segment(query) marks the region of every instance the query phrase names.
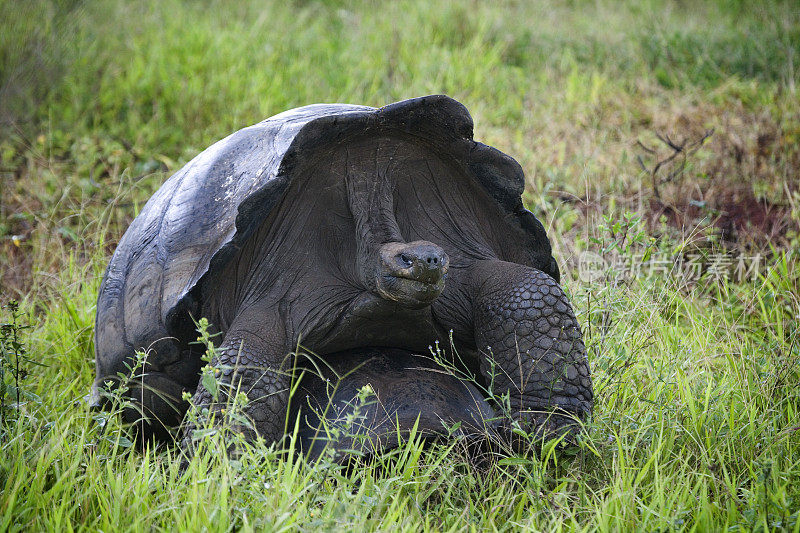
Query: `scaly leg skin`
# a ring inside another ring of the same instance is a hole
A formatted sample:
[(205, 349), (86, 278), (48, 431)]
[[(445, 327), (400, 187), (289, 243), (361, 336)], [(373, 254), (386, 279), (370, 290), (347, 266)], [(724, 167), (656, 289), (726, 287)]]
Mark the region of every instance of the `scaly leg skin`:
[[(199, 413), (207, 407), (214, 416), (216, 424), (223, 423), (225, 411), (238, 393), (245, 393), (248, 400), (243, 413), (251, 422), (247, 425), (232, 423), (230, 427), (234, 431), (243, 433), (245, 440), (252, 441), (261, 436), (267, 443), (278, 441), (284, 436), (284, 426), (289, 394), (290, 377), (286, 371), (288, 358), (281, 343), (272, 338), (268, 340), (248, 328), (253, 322), (237, 320), (230, 328), (212, 363), (213, 368), (218, 369), (218, 396), (215, 402), (211, 392), (201, 382), (191, 400)], [(194, 452), (193, 432), (196, 428), (188, 420), (181, 447), (190, 457)], [(262, 328), (274, 335), (277, 328)]]
[[(501, 396), (508, 391), (512, 416), (519, 421), (525, 431), (533, 431), (540, 438), (546, 439), (564, 435), (568, 443), (578, 428), (577, 420), (584, 420), (590, 413), (594, 402), (588, 362), (579, 326), (566, 296), (555, 280), (543, 272), (523, 265), (495, 260), (480, 262), (473, 267), (471, 278), (477, 293), (473, 300), (474, 321), (476, 346), (482, 355), (481, 370), (485, 378), (492, 383), (494, 395)], [(501, 423), (501, 433), (511, 442), (510, 421)]]

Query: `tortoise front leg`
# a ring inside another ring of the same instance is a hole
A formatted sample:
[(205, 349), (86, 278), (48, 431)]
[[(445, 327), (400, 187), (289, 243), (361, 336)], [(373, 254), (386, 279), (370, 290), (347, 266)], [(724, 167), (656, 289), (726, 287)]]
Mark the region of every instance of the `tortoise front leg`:
[[(289, 357), (285, 342), (284, 327), (277, 317), (265, 321), (263, 317), (240, 316), (231, 325), (211, 364), (217, 371), (218, 392), (217, 398), (203, 385), (202, 378), (191, 401), (200, 412), (206, 407), (214, 414), (216, 423), (225, 420), (224, 410), (240, 392), (246, 394), (248, 400), (243, 412), (250, 422), (249, 426), (233, 423), (233, 430), (242, 432), (247, 440), (254, 440), (256, 436), (262, 437), (269, 443), (278, 441), (283, 437), (285, 420), (288, 404), (290, 377), (287, 370)], [(188, 451), (193, 451), (192, 436), (195, 429), (190, 420), (186, 425), (182, 447)]]
[(541, 271), (522, 265), (496, 260), (478, 262), (470, 271), (471, 285), (475, 291), (473, 301), (473, 317), (476, 347), (481, 353), (481, 370), (496, 395), (509, 394), (512, 414), (526, 428), (544, 436), (556, 436), (568, 428), (574, 430), (576, 419), (585, 419), (592, 410), (593, 395), (588, 363), (580, 329), (567, 297), (554, 279)]

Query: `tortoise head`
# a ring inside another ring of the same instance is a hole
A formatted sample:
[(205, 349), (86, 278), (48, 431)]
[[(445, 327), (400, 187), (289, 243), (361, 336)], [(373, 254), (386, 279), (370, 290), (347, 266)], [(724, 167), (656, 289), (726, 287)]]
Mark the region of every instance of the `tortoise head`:
[(441, 247), (428, 241), (414, 241), (409, 243), (401, 242), (388, 242), (378, 249), (378, 261), (375, 277), (376, 292), (384, 299), (394, 301), (408, 308), (421, 308), (431, 304), (443, 291), (450, 259)]
[[(345, 175), (348, 204), (355, 223), (356, 261), (357, 274), (364, 286), (376, 296), (411, 309), (421, 309), (429, 305), (442, 293), (449, 264), (449, 258), (442, 247), (429, 241), (419, 240), (407, 242), (402, 233), (395, 216), (394, 193), (397, 186), (397, 176), (384, 172), (367, 172), (354, 166)], [(359, 155), (360, 151), (357, 147), (349, 147), (347, 154), (350, 161), (373, 161), (372, 148), (367, 144), (365, 155)]]

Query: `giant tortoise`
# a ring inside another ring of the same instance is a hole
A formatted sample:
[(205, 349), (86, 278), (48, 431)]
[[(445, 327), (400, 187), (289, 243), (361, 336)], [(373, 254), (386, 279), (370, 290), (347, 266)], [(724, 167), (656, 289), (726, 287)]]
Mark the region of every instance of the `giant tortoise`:
[[(221, 339), (216, 360), (222, 384), (247, 393), (246, 411), (255, 432), (270, 443), (284, 438), (293, 353), (305, 350), (321, 358), (363, 358), (364, 349), (385, 359), (426, 353), (437, 340), (457, 367), (476, 376), (492, 406), (482, 404), (449, 418), (468, 419), (497, 407), (496, 399), (505, 396), (512, 415), (498, 425), (507, 432), (514, 422), (539, 433), (572, 427), (591, 412), (593, 395), (586, 353), (578, 323), (559, 283), (559, 271), (543, 226), (521, 203), (524, 175), (515, 159), (473, 140), (473, 122), (463, 104), (442, 95), (410, 99), (379, 108), (339, 104), (311, 105), (288, 111), (238, 131), (209, 147), (166, 181), (142, 209), (120, 241), (105, 274), (98, 297), (96, 319), (96, 381), (93, 389), (130, 371), (136, 350), (147, 350), (146, 366), (131, 395), (147, 416), (125, 415), (145, 435), (165, 438), (164, 428), (180, 424), (188, 406), (181, 394), (191, 392), (193, 404), (219, 410), (223, 397), (215, 400), (199, 380), (202, 349), (196, 345), (195, 319), (206, 316)], [(404, 376), (402, 364), (382, 374), (371, 364), (368, 371), (349, 373), (350, 384)], [(447, 419), (453, 402), (421, 401), (417, 409), (435, 411), (430, 420)], [(427, 373), (423, 390), (437, 389), (437, 373)], [(463, 389), (455, 402), (471, 403), (474, 389)], [(395, 395), (418, 394), (402, 388), (390, 388)], [(420, 375), (418, 368), (409, 368), (408, 376)]]

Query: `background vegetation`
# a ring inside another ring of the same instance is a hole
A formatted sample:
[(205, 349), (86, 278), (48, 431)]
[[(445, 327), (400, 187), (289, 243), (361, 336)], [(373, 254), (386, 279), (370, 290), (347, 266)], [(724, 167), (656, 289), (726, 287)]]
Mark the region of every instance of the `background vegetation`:
[[(6, 305), (0, 321), (0, 530), (88, 529), (437, 529), (800, 530), (800, 298), (797, 250), (800, 243), (800, 97), (800, 10), (795, 2), (552, 2), (226, 2), (0, 1), (0, 304), (19, 299), (19, 309)], [(445, 93), (463, 102), (474, 115), (476, 138), (518, 158), (527, 175), (526, 203), (547, 226), (589, 347), (598, 400), (584, 445), (574, 453), (511, 456), (487, 471), (471, 466), (456, 449), (408, 444), (393, 456), (348, 472), (327, 463), (314, 467), (260, 445), (231, 460), (214, 437), (180, 478), (174, 450), (134, 451), (114, 416), (90, 412), (80, 401), (93, 379), (93, 307), (103, 269), (127, 224), (162, 181), (214, 140), (292, 106), (333, 101), (374, 105), (430, 93)], [(703, 265), (692, 277), (679, 268), (633, 274), (627, 265), (646, 264), (658, 256)], [(761, 262), (756, 275), (741, 276), (711, 266), (716, 257)], [(579, 279), (577, 265), (588, 249), (604, 260), (591, 283)]]

